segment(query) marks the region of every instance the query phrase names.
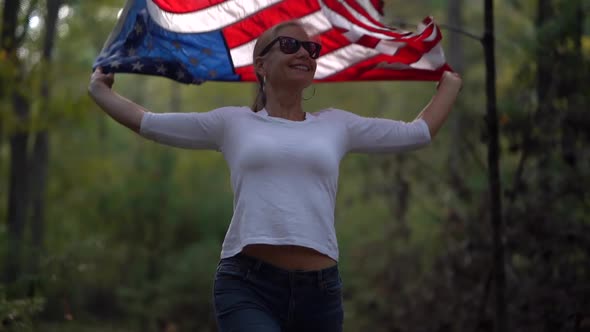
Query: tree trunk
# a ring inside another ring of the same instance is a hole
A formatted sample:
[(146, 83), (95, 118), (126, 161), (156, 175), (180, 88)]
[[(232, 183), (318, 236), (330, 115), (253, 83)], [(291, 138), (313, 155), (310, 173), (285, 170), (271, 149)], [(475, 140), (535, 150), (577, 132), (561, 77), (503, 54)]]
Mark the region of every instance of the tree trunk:
[(50, 94), (50, 84), (52, 72), (51, 67), (51, 61), (54, 46), (58, 16), (58, 12), (61, 5), (61, 0), (47, 0), (46, 6), (47, 14), (45, 21), (45, 35), (43, 47), (42, 60), (43, 65), (41, 89), (42, 107), (42, 119), (43, 123), (40, 131), (35, 134), (31, 170), (31, 182), (32, 216), (31, 225), (33, 253), (33, 258), (31, 261), (33, 273), (38, 273), (40, 268), (40, 258), (43, 248), (43, 241), (45, 230), (45, 202), (44, 197), (46, 190), (49, 149), (48, 118)]
[[(25, 218), (26, 200), (26, 173), (27, 161), (26, 149), (28, 136), (25, 131), (17, 129), (10, 137), (10, 151), (11, 155), (8, 202), (7, 231), (7, 250), (5, 262), (4, 281), (9, 284), (17, 280), (20, 270), (20, 260)], [(4, 3), (0, 41), (1, 49), (7, 56), (8, 61), (12, 62), (12, 68), (18, 68), (18, 61), (16, 55), (18, 12), (21, 6), (20, 1), (5, 1)], [(2, 83), (0, 87), (0, 98), (12, 99), (11, 105), (17, 116), (18, 120), (26, 117), (28, 105), (24, 96), (18, 94), (16, 89)], [(2, 77), (7, 82), (18, 82), (15, 74), (18, 70), (8, 73), (9, 77)], [(0, 122), (0, 129), (4, 124)]]
[[(8, 205), (8, 242), (9, 248), (6, 261), (7, 266), (6, 275), (6, 283), (13, 283), (17, 280), (21, 272), (21, 259), (27, 208), (29, 200), (28, 189), (28, 175), (27, 144), (29, 135), (25, 128), (17, 128), (16, 132), (10, 136), (10, 155), (11, 153)], [(14, 110), (21, 125), (25, 121), (28, 114), (29, 104), (27, 98), (18, 92), (14, 92), (13, 101)]]
[(496, 71), (495, 56), (494, 23), (493, 0), (485, 0), (484, 5), (484, 18), (485, 30), (483, 39), (483, 43), (486, 66), (486, 79), (487, 111), (486, 118), (488, 134), (488, 163), (490, 195), (490, 213), (493, 238), (493, 253), (495, 308), (495, 332), (503, 332), (507, 331), (507, 318), (505, 293), (506, 289), (504, 246), (503, 242), (504, 234), (504, 227), (502, 217), (501, 186), (499, 174), (499, 163), (500, 157), (498, 119), (496, 105)]

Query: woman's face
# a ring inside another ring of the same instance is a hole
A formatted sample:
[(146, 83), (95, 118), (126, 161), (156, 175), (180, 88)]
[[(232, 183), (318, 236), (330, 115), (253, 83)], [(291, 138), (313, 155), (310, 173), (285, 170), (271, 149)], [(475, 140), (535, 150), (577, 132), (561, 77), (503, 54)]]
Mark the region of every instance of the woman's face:
[[(312, 83), (316, 69), (316, 61), (310, 57), (310, 53), (302, 46), (294, 54), (286, 54), (280, 50), (280, 42), (276, 42), (267, 54), (261, 65), (263, 74), (266, 78), (266, 83), (275, 86), (289, 86), (295, 88), (303, 89)], [(277, 36), (291, 37), (299, 41), (311, 41), (304, 29), (295, 25), (283, 27), (278, 31)]]

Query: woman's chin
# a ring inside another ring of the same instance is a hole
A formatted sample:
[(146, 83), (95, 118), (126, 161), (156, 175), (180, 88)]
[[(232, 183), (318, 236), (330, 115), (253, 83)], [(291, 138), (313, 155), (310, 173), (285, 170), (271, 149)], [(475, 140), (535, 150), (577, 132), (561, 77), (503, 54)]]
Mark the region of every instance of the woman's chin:
[(313, 77), (310, 78), (309, 75), (290, 75), (289, 77), (285, 78), (284, 83), (285, 83), (294, 88), (304, 89), (305, 88), (309, 87), (313, 82)]

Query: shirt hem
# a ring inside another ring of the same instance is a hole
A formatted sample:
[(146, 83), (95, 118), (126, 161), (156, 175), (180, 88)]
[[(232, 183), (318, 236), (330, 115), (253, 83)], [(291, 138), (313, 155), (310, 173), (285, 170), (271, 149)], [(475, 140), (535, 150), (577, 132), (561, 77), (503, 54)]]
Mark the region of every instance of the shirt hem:
[(284, 245), (294, 245), (306, 247), (317, 251), (325, 255), (338, 262), (339, 255), (338, 250), (331, 250), (323, 246), (319, 245), (315, 243), (303, 241), (295, 239), (287, 238), (251, 238), (240, 241), (238, 245), (233, 245), (228, 248), (222, 248), (220, 258), (222, 259), (234, 256), (235, 255), (242, 251), (245, 246), (253, 244)]

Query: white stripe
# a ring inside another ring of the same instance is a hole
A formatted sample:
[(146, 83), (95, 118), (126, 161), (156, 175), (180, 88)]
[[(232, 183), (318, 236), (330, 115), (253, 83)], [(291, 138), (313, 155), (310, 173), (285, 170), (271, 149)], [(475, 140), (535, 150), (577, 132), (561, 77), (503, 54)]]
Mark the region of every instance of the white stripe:
[(187, 33), (198, 33), (214, 31), (235, 23), (255, 13), (281, 1), (282, 0), (228, 0), (222, 3), (195, 12), (179, 14), (166, 12), (161, 9), (151, 0), (146, 0), (146, 5), (151, 17), (157, 24), (166, 29), (174, 32)]
[(322, 12), (321, 10), (305, 16), (297, 20), (304, 26), (307, 33), (311, 36), (319, 35), (320, 34), (331, 29), (333, 27), (331, 23)]
[[(311, 36), (317, 35), (329, 30), (333, 27), (320, 10), (299, 19), (297, 20), (305, 25), (307, 33)], [(252, 54), (257, 38), (247, 43), (234, 48), (230, 50), (232, 61), (235, 67), (239, 67), (252, 65)]]
[(375, 49), (379, 51), (380, 53), (388, 55), (394, 55), (398, 50), (398, 49), (403, 47), (407, 45), (407, 43), (403, 42), (399, 42), (388, 40), (382, 40), (376, 45)]
[(422, 56), (420, 60), (410, 65), (413, 68), (417, 69), (434, 70), (439, 68), (445, 64), (445, 59), (443, 50), (440, 44), (439, 44), (434, 47), (427, 53)]
[(438, 32), (436, 28), (434, 28), (433, 27), (432, 32), (424, 41), (428, 42), (433, 41), (437, 38), (438, 34)]
[(235, 68), (254, 64), (253, 63), (252, 58), (253, 51), (256, 41), (257, 40), (252, 40), (252, 41), (237, 47), (230, 49), (230, 55)]
[(357, 0), (357, 2), (370, 16), (376, 20), (380, 21), (382, 16), (381, 15), (374, 7), (371, 3), (370, 0)]
[(315, 77), (315, 79), (323, 79), (334, 74), (354, 65), (355, 64), (366, 59), (379, 54), (379, 52), (373, 48), (369, 48), (356, 44), (351, 44), (321, 57), (317, 61), (317, 67)]

